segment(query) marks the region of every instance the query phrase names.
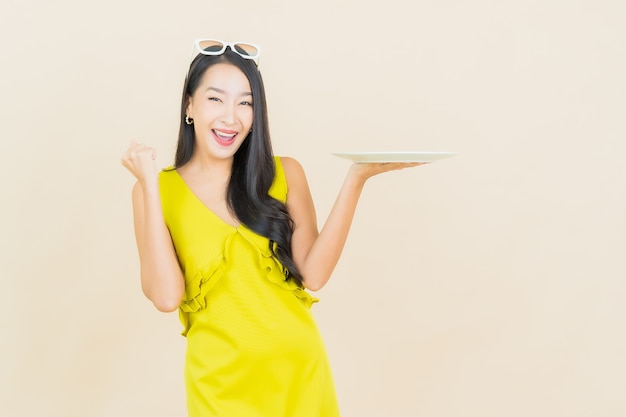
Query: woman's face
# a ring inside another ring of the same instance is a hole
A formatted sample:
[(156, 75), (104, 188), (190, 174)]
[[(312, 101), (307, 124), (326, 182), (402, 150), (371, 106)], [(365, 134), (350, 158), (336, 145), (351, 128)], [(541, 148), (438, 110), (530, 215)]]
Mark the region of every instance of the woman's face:
[(187, 115), (193, 120), (196, 142), (196, 151), (206, 152), (208, 156), (219, 159), (232, 158), (243, 142), (252, 128), (253, 118), (253, 99), (250, 84), (244, 73), (235, 66), (225, 63), (219, 63), (208, 68), (202, 77), (197, 89), (189, 100)]

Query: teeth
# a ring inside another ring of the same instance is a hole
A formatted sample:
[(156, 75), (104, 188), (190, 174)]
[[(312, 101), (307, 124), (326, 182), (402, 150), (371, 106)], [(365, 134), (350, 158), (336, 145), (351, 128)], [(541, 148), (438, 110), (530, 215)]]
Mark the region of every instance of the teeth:
[(229, 139), (233, 138), (236, 134), (226, 134), (222, 132), (215, 130), (216, 135), (222, 138)]

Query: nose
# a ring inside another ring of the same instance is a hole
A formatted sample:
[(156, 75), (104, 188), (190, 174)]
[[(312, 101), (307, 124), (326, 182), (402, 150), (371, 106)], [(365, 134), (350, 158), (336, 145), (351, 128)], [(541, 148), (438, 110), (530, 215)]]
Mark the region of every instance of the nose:
[(223, 111), (221, 117), (221, 122), (227, 125), (232, 125), (235, 121), (235, 105), (226, 105), (224, 106), (223, 107)]

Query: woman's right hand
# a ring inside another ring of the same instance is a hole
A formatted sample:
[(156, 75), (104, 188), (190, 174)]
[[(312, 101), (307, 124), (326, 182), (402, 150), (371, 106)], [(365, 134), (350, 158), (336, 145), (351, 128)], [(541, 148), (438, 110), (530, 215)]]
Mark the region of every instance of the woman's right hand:
[(157, 169), (155, 161), (156, 157), (156, 150), (153, 148), (141, 143), (131, 142), (131, 143), (127, 150), (123, 155), (121, 159), (122, 165), (130, 171), (133, 176), (144, 186), (152, 183), (156, 184), (157, 182), (159, 170)]

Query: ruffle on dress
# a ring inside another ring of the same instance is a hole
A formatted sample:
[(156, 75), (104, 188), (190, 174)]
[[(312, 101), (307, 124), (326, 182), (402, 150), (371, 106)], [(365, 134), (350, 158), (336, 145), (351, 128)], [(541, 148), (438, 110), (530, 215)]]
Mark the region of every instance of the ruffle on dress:
[(180, 320), (183, 326), (182, 336), (186, 336), (189, 329), (189, 313), (194, 313), (204, 310), (207, 305), (207, 295), (223, 275), (227, 268), (228, 260), (236, 256), (232, 249), (232, 242), (235, 235), (240, 235), (251, 244), (251, 250), (258, 253), (259, 270), (269, 281), (285, 290), (290, 291), (309, 309), (318, 299), (312, 296), (302, 287), (292, 280), (286, 280), (283, 266), (272, 254), (269, 248), (267, 239), (254, 233), (243, 226), (240, 226), (225, 239), (222, 252), (206, 264), (198, 269), (197, 273), (187, 282), (185, 292), (179, 310)]

